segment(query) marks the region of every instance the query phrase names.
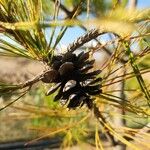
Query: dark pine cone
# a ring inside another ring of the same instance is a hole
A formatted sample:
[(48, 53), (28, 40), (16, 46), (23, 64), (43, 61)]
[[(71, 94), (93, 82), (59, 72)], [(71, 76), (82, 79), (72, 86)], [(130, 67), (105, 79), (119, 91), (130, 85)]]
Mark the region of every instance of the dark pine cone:
[[(46, 81), (50, 83), (55, 83), (55, 85), (47, 92), (47, 96), (53, 93), (57, 90), (58, 90), (58, 92), (54, 99), (54, 101), (61, 100), (59, 101), (63, 104), (67, 104), (68, 109), (69, 108), (75, 108), (79, 106), (82, 107), (85, 103), (90, 109), (92, 106), (92, 98), (90, 98), (94, 95), (99, 94), (102, 92), (101, 87), (101, 82), (100, 84), (101, 78), (99, 77), (100, 78), (95, 77), (102, 71), (98, 70), (90, 72), (90, 69), (93, 69), (94, 60), (89, 60), (89, 52), (83, 53), (85, 52), (82, 52), (78, 55), (75, 54), (71, 52), (68, 52), (62, 55), (54, 56), (52, 62), (52, 70), (50, 74), (50, 79)], [(44, 79), (41, 81), (46, 82)]]

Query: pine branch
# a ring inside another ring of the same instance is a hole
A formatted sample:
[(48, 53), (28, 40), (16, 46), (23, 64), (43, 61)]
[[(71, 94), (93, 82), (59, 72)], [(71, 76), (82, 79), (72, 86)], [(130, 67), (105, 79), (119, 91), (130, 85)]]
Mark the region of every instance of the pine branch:
[[(67, 15), (67, 18), (72, 19), (72, 17), (76, 17), (74, 15), (80, 14), (75, 12), (79, 9), (79, 6), (80, 8), (82, 4), (82, 0), (81, 0), (78, 5), (74, 7), (72, 11), (68, 10), (61, 2), (59, 2), (59, 6), (62, 11)], [(52, 0), (53, 3), (56, 3), (56, 0)]]
[(100, 123), (106, 130), (106, 135), (108, 139), (114, 147), (115, 146), (118, 144), (115, 140), (114, 138), (109, 131), (109, 129), (106, 129), (105, 124), (102, 123), (107, 123), (107, 122), (101, 113), (96, 105), (97, 104), (93, 104), (93, 108), (94, 114), (97, 119)]
[[(71, 13), (72, 12), (68, 10), (65, 6), (60, 3), (59, 4), (60, 8), (68, 15), (66, 16), (70, 16)], [(55, 0), (51, 0), (55, 3), (57, 1)]]
[(89, 32), (84, 35), (80, 37), (75, 41), (67, 47), (67, 51), (73, 52), (80, 47), (86, 43), (92, 40), (93, 39), (97, 38), (98, 36), (105, 33), (106, 32), (99, 32), (99, 30), (97, 29), (93, 29), (89, 31)]
[[(44, 79), (44, 80), (48, 80), (46, 79), (47, 75), (50, 75), (51, 74), (51, 70), (47, 69), (49, 70), (41, 71), (43, 72), (33, 78), (29, 80), (26, 81), (26, 82), (18, 84), (12, 85), (7, 85), (9, 86), (5, 85), (1, 86), (0, 91), (0, 96), (4, 94), (11, 93), (15, 91), (23, 89), (27, 87), (31, 88), (34, 84)], [(51, 79), (51, 76), (50, 77)]]

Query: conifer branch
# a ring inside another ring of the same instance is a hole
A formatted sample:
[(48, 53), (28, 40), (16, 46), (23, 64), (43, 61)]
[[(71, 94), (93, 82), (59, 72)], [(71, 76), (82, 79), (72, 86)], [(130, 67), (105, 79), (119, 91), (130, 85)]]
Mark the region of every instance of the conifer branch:
[(105, 34), (105, 32), (101, 32), (97, 29), (93, 29), (91, 30), (87, 33), (85, 35), (81, 36), (75, 41), (67, 47), (67, 51), (73, 52), (77, 49), (82, 46), (86, 43), (92, 40), (93, 39), (97, 38), (99, 35)]

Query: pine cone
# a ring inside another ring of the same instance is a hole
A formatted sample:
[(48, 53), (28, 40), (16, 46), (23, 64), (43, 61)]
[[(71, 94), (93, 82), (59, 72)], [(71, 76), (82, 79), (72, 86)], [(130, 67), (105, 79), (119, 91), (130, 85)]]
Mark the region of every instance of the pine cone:
[(89, 52), (83, 53), (85, 52), (81, 52), (81, 53), (77, 55), (71, 52), (68, 52), (62, 55), (54, 56), (52, 60), (52, 64), (51, 66), (53, 75), (49, 75), (50, 79), (42, 80), (44, 82), (54, 83), (54, 85), (47, 93), (48, 96), (58, 90), (58, 92), (54, 99), (54, 101), (60, 100), (61, 104), (66, 104), (68, 108), (74, 108), (83, 106), (85, 104), (89, 107), (87, 108), (92, 108), (92, 96), (95, 95), (99, 94), (102, 92), (101, 87), (101, 80), (100, 76), (99, 78), (95, 77), (102, 71), (98, 70), (90, 72), (90, 69), (93, 69), (94, 60), (89, 60)]

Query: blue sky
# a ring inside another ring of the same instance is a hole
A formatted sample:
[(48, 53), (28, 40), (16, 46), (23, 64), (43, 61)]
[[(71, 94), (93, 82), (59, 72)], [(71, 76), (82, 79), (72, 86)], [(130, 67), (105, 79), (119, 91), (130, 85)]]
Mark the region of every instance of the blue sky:
[(141, 9), (142, 7), (142, 9), (145, 8), (150, 8), (150, 0), (138, 0), (138, 2), (137, 7)]

